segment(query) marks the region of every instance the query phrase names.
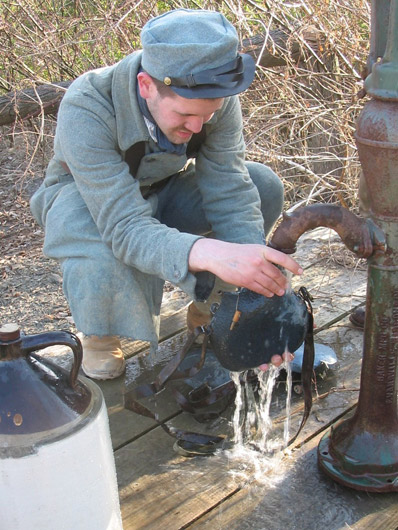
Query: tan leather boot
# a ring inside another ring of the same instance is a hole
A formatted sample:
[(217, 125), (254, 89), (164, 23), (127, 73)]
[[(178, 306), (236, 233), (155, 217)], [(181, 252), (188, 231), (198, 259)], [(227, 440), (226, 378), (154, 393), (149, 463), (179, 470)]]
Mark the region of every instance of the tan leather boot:
[(198, 309), (194, 302), (191, 302), (188, 307), (187, 316), (187, 325), (188, 331), (193, 332), (197, 327), (205, 325), (210, 323), (211, 317), (210, 313), (203, 312)]
[(116, 336), (106, 336), (102, 337), (96, 336), (83, 336), (82, 340), (83, 352), (83, 357), (82, 368), (85, 375), (93, 379), (104, 380), (118, 378), (125, 370), (125, 362), (120, 341)]

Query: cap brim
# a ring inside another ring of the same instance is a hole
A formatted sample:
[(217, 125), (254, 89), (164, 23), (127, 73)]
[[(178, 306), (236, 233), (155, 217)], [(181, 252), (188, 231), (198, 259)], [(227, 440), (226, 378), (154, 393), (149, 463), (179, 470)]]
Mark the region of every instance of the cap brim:
[(173, 91), (180, 96), (189, 99), (193, 99), (222, 98), (238, 94), (244, 91), (249, 87), (253, 80), (255, 75), (256, 65), (254, 60), (249, 54), (238, 54), (241, 56), (244, 68), (243, 74), (240, 81), (223, 85), (198, 85), (194, 87), (169, 86)]

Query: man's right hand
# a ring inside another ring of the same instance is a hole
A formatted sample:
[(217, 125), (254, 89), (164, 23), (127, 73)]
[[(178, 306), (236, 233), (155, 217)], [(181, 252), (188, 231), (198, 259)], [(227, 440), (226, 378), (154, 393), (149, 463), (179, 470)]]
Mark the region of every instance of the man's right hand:
[(267, 297), (275, 295), (282, 296), (290, 283), (286, 277), (276, 265), (280, 266), (296, 275), (300, 275), (303, 271), (296, 261), (289, 256), (281, 252), (263, 245), (255, 244), (243, 244), (231, 243), (212, 239), (202, 238), (195, 242), (189, 255), (189, 268), (190, 272), (208, 271), (213, 273), (224, 281), (239, 287), (244, 287)]

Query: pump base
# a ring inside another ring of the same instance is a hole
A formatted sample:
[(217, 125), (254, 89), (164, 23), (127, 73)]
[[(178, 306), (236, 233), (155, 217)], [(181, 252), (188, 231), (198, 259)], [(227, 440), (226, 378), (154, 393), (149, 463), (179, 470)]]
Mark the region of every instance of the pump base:
[(345, 486), (358, 490), (373, 492), (377, 493), (398, 492), (398, 473), (371, 473), (369, 472), (355, 475), (344, 469), (344, 458), (335, 458), (330, 450), (331, 438), (332, 432), (330, 429), (322, 438), (318, 446), (318, 465), (320, 469), (337, 482)]

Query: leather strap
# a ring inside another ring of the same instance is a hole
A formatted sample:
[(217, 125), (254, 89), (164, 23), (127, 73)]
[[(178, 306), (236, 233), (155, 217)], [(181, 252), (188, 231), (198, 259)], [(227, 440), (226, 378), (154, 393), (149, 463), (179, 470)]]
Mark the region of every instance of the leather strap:
[(205, 334), (202, 349), (201, 356), (197, 364), (184, 371), (178, 371), (179, 364), (180, 365), (199, 334), (204, 332), (204, 328), (197, 328), (194, 332), (189, 334), (187, 340), (182, 349), (161, 371), (153, 383), (141, 385), (125, 394), (124, 399), (124, 407), (138, 414), (151, 418), (169, 434), (177, 439), (178, 448), (183, 452), (184, 456), (205, 455), (213, 454), (219, 444), (225, 441), (225, 437), (217, 436), (205, 435), (175, 428), (167, 424), (167, 422), (161, 422), (157, 414), (151, 411), (139, 402), (139, 400), (159, 393), (164, 387), (167, 381), (175, 379), (179, 379), (193, 376), (201, 369), (204, 363), (206, 354), (208, 338)]
[[(160, 372), (154, 382), (141, 385), (125, 394), (124, 399), (124, 407), (136, 413), (151, 418), (169, 434), (177, 439), (174, 445), (175, 450), (185, 456), (207, 456), (212, 454), (221, 446), (225, 447), (227, 442), (225, 436), (214, 436), (178, 429), (160, 421), (158, 415), (140, 403), (139, 400), (157, 394), (163, 390), (168, 381), (192, 377), (200, 371), (204, 364), (206, 356), (208, 340), (208, 331), (206, 327), (199, 327), (189, 334), (186, 342), (183, 347)], [(176, 390), (172, 392), (181, 409), (194, 415), (198, 421), (207, 421), (219, 416), (220, 412), (198, 413), (198, 409), (218, 403), (223, 403), (225, 409), (233, 400), (236, 392), (235, 385), (231, 380), (217, 387), (212, 390), (206, 383), (190, 392), (188, 398)], [(304, 426), (309, 416), (312, 406), (312, 381), (314, 357), (313, 313), (311, 303), (311, 298), (306, 288), (301, 288), (298, 293), (306, 303), (309, 317), (309, 324), (304, 344), (304, 350), (302, 370), (302, 381), (305, 407), (302, 420), (297, 433), (289, 441), (289, 445), (294, 442)], [(201, 334), (205, 334), (199, 361), (187, 370), (182, 371), (178, 369), (196, 339)]]
[[(127, 149), (125, 153), (125, 162), (129, 165), (130, 173), (134, 178), (136, 176), (141, 161), (145, 154), (145, 142), (141, 141), (134, 144)], [(191, 158), (196, 158), (201, 145), (205, 141), (206, 135), (206, 129), (204, 126), (201, 131), (198, 133), (193, 134), (187, 146), (186, 154), (188, 159)]]
[(173, 77), (169, 79), (172, 86), (191, 88), (200, 85), (220, 85), (239, 81), (243, 75), (244, 69), (241, 56), (237, 54), (237, 57), (222, 66), (202, 71), (195, 74), (191, 74), (181, 77)]
[(288, 445), (291, 445), (297, 438), (308, 418), (312, 408), (312, 382), (315, 352), (313, 326), (314, 322), (312, 304), (311, 306), (312, 298), (305, 287), (301, 287), (299, 290), (299, 294), (303, 299), (307, 306), (309, 321), (308, 328), (304, 343), (303, 359), (301, 376), (304, 398), (304, 413), (298, 430), (294, 437), (289, 440)]
[[(130, 146), (125, 153), (125, 161), (129, 166), (130, 174), (134, 177), (137, 172), (142, 159), (145, 154), (145, 141), (141, 141)], [(191, 158), (196, 158), (201, 145), (204, 141), (206, 137), (206, 131), (204, 126), (199, 133), (194, 134), (188, 144), (186, 154), (188, 159)], [(67, 173), (71, 173), (70, 169), (65, 161), (59, 161), (60, 164)]]

